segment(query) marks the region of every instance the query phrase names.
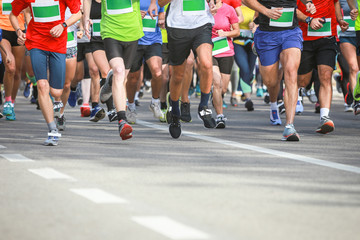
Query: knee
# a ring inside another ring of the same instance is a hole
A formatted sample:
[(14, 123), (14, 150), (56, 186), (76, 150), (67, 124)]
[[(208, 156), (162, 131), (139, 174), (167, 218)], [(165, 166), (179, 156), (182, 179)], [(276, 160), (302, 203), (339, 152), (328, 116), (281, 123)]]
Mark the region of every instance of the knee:
[(63, 89), (66, 90), (70, 89), (71, 82), (69, 81), (70, 82), (65, 82)]
[(212, 69), (213, 65), (211, 61), (206, 61), (202, 62), (202, 63), (200, 67), (203, 72), (207, 72), (208, 73), (212, 71)]
[(154, 68), (153, 76), (152, 77), (157, 79), (162, 77), (162, 72), (161, 68), (156, 68), (155, 70)]
[[(14, 76), (16, 72), (16, 68), (15, 64), (11, 63), (6, 65), (6, 70), (7, 74), (12, 75), (10, 76)], [(20, 76), (20, 72), (18, 75)]]
[(97, 77), (95, 76), (99, 75), (99, 71), (96, 65), (90, 67), (89, 65), (89, 75), (93, 77)]
[(48, 94), (49, 92), (49, 84), (47, 80), (39, 80), (41, 81), (37, 81), (37, 87), (38, 91), (42, 94)]

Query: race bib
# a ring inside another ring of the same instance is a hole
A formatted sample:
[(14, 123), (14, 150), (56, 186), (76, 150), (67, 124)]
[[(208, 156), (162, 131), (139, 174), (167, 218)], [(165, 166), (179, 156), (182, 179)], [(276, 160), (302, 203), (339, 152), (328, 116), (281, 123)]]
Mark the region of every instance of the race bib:
[(35, 22), (40, 22), (44, 23), (47, 22), (51, 22), (61, 20), (60, 12), (59, 1), (47, 1), (41, 0), (43, 1), (36, 0), (35, 3), (31, 3), (32, 13), (33, 11), (33, 17)]
[(67, 28), (67, 48), (69, 48), (77, 46), (77, 42), (75, 38), (75, 33), (76, 35), (75, 31), (71, 30), (69, 29), (71, 28)]
[(132, 0), (106, 0), (106, 7), (107, 13), (111, 15), (120, 14), (129, 13), (133, 12)]
[(156, 31), (157, 21), (157, 17), (153, 19), (148, 15), (147, 15), (142, 19), (143, 25), (143, 31), (146, 32), (154, 32)]
[(344, 19), (348, 24), (349, 22), (349, 27), (347, 31), (355, 31), (355, 21), (352, 20), (350, 16), (345, 16)]
[(92, 20), (93, 23), (92, 28), (92, 36), (96, 37), (101, 36), (100, 33), (101, 28), (100, 27), (100, 21), (102, 20), (98, 19)]
[(205, 4), (206, 4), (205, 0), (183, 0), (183, 15), (201, 15), (205, 13), (206, 11)]
[(213, 56), (226, 52), (230, 50), (229, 41), (228, 43), (227, 37), (215, 37), (217, 38), (213, 38), (212, 41), (214, 45), (212, 52), (212, 56)]
[(310, 24), (309, 23), (308, 30), (308, 36), (322, 37), (330, 36), (332, 35), (331, 26), (331, 18), (326, 18), (325, 21), (325, 23), (323, 23), (323, 27), (317, 30), (313, 30), (310, 26)]
[(2, 14), (5, 15), (10, 15), (11, 11), (12, 11), (12, 7), (11, 2), (14, 0), (2, 0)]
[[(282, 14), (280, 18), (276, 20), (272, 19), (270, 19), (269, 26), (276, 27), (291, 27), (293, 24), (294, 12), (294, 8), (283, 8), (282, 10)], [(276, 7), (272, 7), (272, 9), (274, 8)]]

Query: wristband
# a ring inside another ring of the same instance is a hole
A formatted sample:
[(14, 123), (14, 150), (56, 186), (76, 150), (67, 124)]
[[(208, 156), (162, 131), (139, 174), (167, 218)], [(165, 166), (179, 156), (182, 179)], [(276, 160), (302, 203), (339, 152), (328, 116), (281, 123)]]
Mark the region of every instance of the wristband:
[(306, 4), (309, 3), (313, 4), (313, 2), (311, 1), (307, 1)]

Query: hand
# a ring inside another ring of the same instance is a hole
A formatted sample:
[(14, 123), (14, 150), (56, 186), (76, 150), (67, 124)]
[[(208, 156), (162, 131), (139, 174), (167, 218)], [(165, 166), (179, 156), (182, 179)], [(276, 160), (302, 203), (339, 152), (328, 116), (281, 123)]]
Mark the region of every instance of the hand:
[(16, 32), (21, 34), (18, 35), (18, 37), (17, 41), (19, 45), (24, 45), (26, 40), (26, 34), (20, 30), (19, 30)]
[(267, 12), (266, 10), (265, 15), (271, 19), (276, 20), (280, 18), (282, 14), (282, 9), (284, 8), (274, 8), (272, 9), (267, 9)]
[(142, 19), (146, 16), (147, 12), (142, 10), (141, 11), (140, 10)]
[(349, 23), (348, 23), (344, 20), (342, 19), (338, 22), (342, 32), (345, 32), (349, 27)]
[(90, 26), (94, 23), (89, 19), (84, 19), (84, 21), (85, 25), (84, 23), (85, 30), (84, 28), (85, 32), (85, 35), (90, 39), (91, 39), (90, 30)]
[(217, 32), (220, 38), (221, 37), (227, 37), (227, 35), (228, 33), (222, 30), (217, 30)]
[[(154, 17), (158, 16), (158, 11), (156, 3), (151, 3), (147, 11), (147, 12), (150, 16), (153, 20), (154, 18)], [(155, 14), (152, 13), (155, 12)]]
[(210, 0), (209, 5), (210, 11), (213, 16), (216, 15), (218, 9), (217, 8), (215, 4), (211, 1)]
[(57, 25), (50, 30), (50, 35), (51, 33), (52, 37), (56, 38), (60, 37), (64, 30), (64, 26), (63, 28), (62, 24), (59, 24)]
[(84, 30), (83, 29), (79, 29), (77, 32), (77, 37), (78, 39), (82, 39), (82, 38), (84, 34)]
[(354, 21), (355, 21), (358, 15), (358, 9), (352, 9), (350, 12), (351, 19)]
[(308, 13), (313, 14), (316, 12), (316, 8), (314, 4), (312, 2), (308, 2), (305, 4), (306, 8), (306, 12), (310, 12)]
[(158, 26), (163, 29), (165, 29), (165, 20), (163, 19), (159, 19), (158, 22)]
[(259, 25), (258, 24), (254, 24), (254, 26), (251, 30), (253, 34), (255, 33)]
[(313, 19), (310, 24), (310, 27), (315, 30), (317, 30), (323, 27), (323, 24), (321, 24), (325, 22), (325, 20), (321, 18), (313, 18)]
[(5, 62), (6, 60), (6, 64), (10, 64), (12, 61), (11, 57), (8, 55), (7, 54), (6, 58)]

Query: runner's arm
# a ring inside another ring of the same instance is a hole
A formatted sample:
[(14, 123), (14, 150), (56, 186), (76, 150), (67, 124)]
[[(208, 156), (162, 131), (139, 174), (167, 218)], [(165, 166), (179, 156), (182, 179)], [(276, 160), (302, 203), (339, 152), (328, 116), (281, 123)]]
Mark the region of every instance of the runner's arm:
[(352, 20), (355, 21), (358, 15), (358, 10), (355, 3), (355, 0), (347, 0), (347, 2), (349, 6), (350, 10), (351, 8), (350, 15)]
[(28, 8), (24, 9), (24, 14), (25, 20), (27, 25), (29, 25), (29, 23), (31, 20), (31, 14), (29, 6)]
[(267, 8), (263, 5), (258, 2), (258, 0), (243, 0), (244, 4), (255, 11), (256, 11), (268, 17), (268, 18), (276, 20), (276, 19), (280, 18), (282, 14), (281, 9), (283, 8), (277, 8), (269, 9)]
[(312, 14), (314, 14), (316, 12), (316, 8), (312, 1), (313, 0), (301, 0), (301, 1), (306, 7), (306, 11)]
[[(149, 7), (147, 11), (151, 18), (154, 19), (155, 16), (158, 16), (158, 11), (157, 7), (156, 0), (151, 0), (150, 6)], [(155, 13), (155, 14), (153, 13), (154, 11)]]
[(349, 27), (349, 23), (346, 22), (343, 18), (340, 2), (338, 1), (334, 3), (335, 5), (335, 13), (337, 21), (340, 27), (342, 32), (345, 32)]
[(244, 16), (243, 15), (240, 7), (236, 7), (235, 10), (239, 19), (239, 22), (237, 23), (242, 23), (244, 20)]
[(90, 39), (91, 38), (90, 33), (90, 25), (92, 25), (92, 23), (90, 19), (90, 11), (92, 3), (92, 1), (90, 0), (84, 0), (83, 11), (83, 26), (85, 31), (85, 35)]

